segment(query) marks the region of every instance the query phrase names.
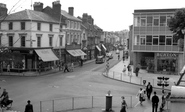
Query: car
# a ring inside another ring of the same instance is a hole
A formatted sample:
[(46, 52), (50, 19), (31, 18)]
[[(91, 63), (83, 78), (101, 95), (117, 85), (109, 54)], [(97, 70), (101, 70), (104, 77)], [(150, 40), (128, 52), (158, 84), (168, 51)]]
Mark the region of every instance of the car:
[(116, 54), (120, 54), (120, 52), (117, 48), (116, 53)]
[(97, 56), (95, 63), (98, 64), (104, 63), (105, 60), (103, 55), (99, 56)]
[(107, 58), (112, 59), (113, 59), (113, 54), (111, 52), (107, 52), (109, 53), (106, 53)]

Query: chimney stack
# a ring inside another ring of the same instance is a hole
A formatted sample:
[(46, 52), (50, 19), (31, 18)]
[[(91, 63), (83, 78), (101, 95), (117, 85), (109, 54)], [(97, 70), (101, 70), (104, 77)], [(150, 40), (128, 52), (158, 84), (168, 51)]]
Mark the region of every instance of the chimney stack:
[(82, 17), (82, 21), (85, 23), (87, 23), (88, 18), (88, 14), (87, 13), (83, 13)]
[(8, 9), (6, 8), (6, 4), (0, 3), (0, 16), (6, 16), (7, 14)]
[(68, 12), (72, 17), (73, 15), (74, 11), (73, 13), (74, 10), (74, 7), (70, 7), (68, 8)]
[(60, 19), (61, 11), (61, 7), (60, 0), (57, 0), (53, 2), (52, 5), (53, 11), (53, 15), (58, 19)]
[(37, 11), (42, 11), (43, 9), (43, 3), (39, 2), (34, 2), (34, 6), (33, 4), (34, 8), (34, 10)]

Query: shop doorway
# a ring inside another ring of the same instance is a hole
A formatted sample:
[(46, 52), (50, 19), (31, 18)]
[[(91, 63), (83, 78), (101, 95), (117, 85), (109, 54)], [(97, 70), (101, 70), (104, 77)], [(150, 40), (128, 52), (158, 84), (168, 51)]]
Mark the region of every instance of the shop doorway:
[(177, 72), (176, 71), (175, 67), (176, 69), (177, 67), (177, 60), (175, 59), (158, 59), (157, 62), (157, 71), (160, 72), (173, 73)]

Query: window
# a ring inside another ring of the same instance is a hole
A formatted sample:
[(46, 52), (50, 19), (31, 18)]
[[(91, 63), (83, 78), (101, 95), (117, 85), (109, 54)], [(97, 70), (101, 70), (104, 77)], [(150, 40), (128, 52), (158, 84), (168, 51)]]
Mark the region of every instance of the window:
[(52, 31), (53, 27), (53, 25), (51, 23), (49, 26), (49, 31)]
[(71, 21), (67, 20), (67, 28), (70, 28), (70, 22)]
[(152, 36), (151, 35), (147, 35), (146, 38), (146, 45), (152, 45)]
[(134, 26), (140, 26), (140, 17), (134, 17)]
[(140, 36), (140, 45), (145, 45), (145, 43), (146, 39), (145, 36)]
[(165, 45), (165, 36), (164, 35), (160, 35), (159, 38), (159, 45)]
[(80, 44), (80, 37), (81, 36), (77, 35), (77, 43)]
[(9, 36), (9, 46), (12, 47), (13, 45), (13, 36)]
[(153, 19), (153, 26), (159, 26), (159, 16), (154, 16)]
[(85, 40), (85, 33), (83, 33), (83, 40)]
[(25, 36), (21, 36), (21, 47), (25, 47)]
[(40, 32), (41, 28), (41, 23), (37, 23), (37, 30), (39, 30)]
[(147, 19), (147, 26), (152, 26), (152, 25), (153, 21), (152, 23), (153, 17), (152, 16), (148, 16)]
[(13, 23), (11, 21), (9, 24), (9, 30), (12, 30), (13, 28)]
[(168, 25), (168, 24), (172, 16), (173, 15), (167, 15), (167, 27)]
[(21, 22), (21, 30), (25, 30), (25, 22)]
[(49, 36), (49, 46), (52, 46), (53, 40), (53, 36)]
[(73, 28), (73, 21), (71, 21), (70, 28)]
[(139, 45), (139, 35), (135, 35), (135, 45)]
[(159, 37), (157, 36), (153, 36), (153, 45), (159, 45)]
[(172, 45), (172, 36), (166, 36), (166, 45)]
[(141, 17), (141, 26), (146, 26), (146, 17)]
[(37, 47), (41, 47), (41, 36), (37, 36)]
[(160, 16), (160, 26), (166, 26), (166, 16)]
[(74, 29), (77, 29), (77, 22), (74, 22)]
[(66, 42), (69, 46), (70, 42), (70, 38), (68, 33), (66, 36)]
[(177, 35), (173, 35), (173, 45), (178, 45), (178, 40), (176, 36)]
[(61, 43), (59, 43), (61, 47), (63, 44), (63, 35), (60, 35), (59, 38), (60, 38), (59, 42)]

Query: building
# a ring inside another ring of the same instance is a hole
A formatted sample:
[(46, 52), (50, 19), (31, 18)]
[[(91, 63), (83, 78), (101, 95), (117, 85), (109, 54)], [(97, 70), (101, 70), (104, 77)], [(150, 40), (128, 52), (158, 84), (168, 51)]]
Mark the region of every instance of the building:
[(134, 68), (139, 62), (143, 69), (147, 69), (149, 73), (150, 72), (165, 74), (178, 74), (183, 65), (182, 58), (183, 60), (183, 52), (178, 46), (178, 41), (173, 38), (174, 37), (173, 33), (169, 30), (168, 26), (168, 22), (170, 19), (174, 14), (176, 10), (177, 9), (144, 9), (142, 10), (134, 10), (133, 17), (134, 21), (132, 29), (132, 40), (131, 47), (133, 55), (133, 59)]
[[(7, 13), (7, 9), (5, 4), (0, 4), (0, 9), (4, 9), (5, 10), (0, 10), (0, 14), (6, 14), (4, 15), (0, 15), (0, 38), (0, 42), (1, 48), (2, 48), (6, 47), (10, 53), (9, 56), (7, 59), (2, 51), (1, 56), (4, 56), (5, 60), (2, 61), (2, 68), (5, 69), (8, 64), (11, 66), (11, 71), (43, 71), (52, 69), (57, 66), (56, 65), (56, 61), (60, 58), (53, 52), (53, 48), (57, 47), (60, 48), (65, 48), (65, 33), (59, 31), (60, 27), (63, 27), (64, 23), (62, 23), (60, 14), (61, 6), (59, 1), (54, 1), (51, 9), (50, 7), (43, 8), (43, 3), (37, 2), (34, 3), (34, 10), (24, 10), (8, 15)], [(49, 9), (50, 13), (46, 13)], [(56, 13), (51, 13), (54, 12)]]

